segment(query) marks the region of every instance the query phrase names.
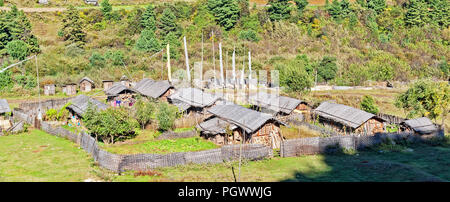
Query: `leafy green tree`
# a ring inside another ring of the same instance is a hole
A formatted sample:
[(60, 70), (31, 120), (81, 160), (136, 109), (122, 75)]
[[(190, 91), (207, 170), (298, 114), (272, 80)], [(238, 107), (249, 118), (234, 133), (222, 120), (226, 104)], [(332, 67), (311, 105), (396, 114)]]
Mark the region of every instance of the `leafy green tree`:
[(276, 63), (275, 65), (275, 69), (279, 71), (279, 73), (280, 85), (285, 87), (286, 88), (288, 92), (303, 92), (311, 88), (313, 84), (313, 80), (311, 75), (307, 72), (303, 66), (298, 64), (303, 64), (298, 60), (292, 60), (294, 61), (289, 61), (286, 63)]
[(442, 116), (442, 125), (449, 111), (450, 95), (450, 85), (446, 82), (434, 82), (430, 80), (420, 80), (415, 82), (409, 87), (407, 91), (403, 93), (398, 96), (395, 102), (395, 106), (399, 108), (404, 109), (407, 113), (407, 117), (411, 118), (419, 116), (420, 117), (426, 116), (432, 119), (436, 119), (438, 116)]
[(24, 76), (26, 75), (16, 75), (14, 79), (16, 83), (23, 87), (25, 89), (29, 90), (35, 88), (37, 86), (37, 82), (35, 77), (30, 75)]
[(292, 9), (291, 5), (289, 1), (290, 0), (269, 0), (268, 5), (270, 6), (267, 11), (269, 15), (270, 20), (273, 21), (277, 21), (287, 19), (290, 17), (290, 13)]
[(386, 7), (386, 3), (385, 0), (367, 0), (367, 8), (372, 9), (378, 14), (382, 13)]
[(332, 3), (327, 6), (326, 9), (331, 16), (336, 20), (339, 21), (348, 17), (349, 17), (352, 12), (353, 12), (351, 8), (350, 9), (350, 4), (348, 0), (340, 0), (342, 1), (335, 0), (337, 1), (332, 1)]
[(177, 32), (179, 28), (176, 22), (176, 17), (170, 8), (165, 8), (167, 9), (164, 9), (162, 16), (158, 24), (159, 26), (160, 32), (162, 36), (164, 36), (171, 32)]
[(36, 53), (40, 52), (40, 50), (37, 38), (32, 34), (32, 27), (30, 22), (23, 11), (19, 11), (14, 4), (9, 12), (0, 12), (0, 54), (7, 53), (4, 49), (8, 43), (14, 40), (20, 40), (24, 41), (27, 45), (28, 51), (30, 53)]
[(124, 65), (125, 58), (124, 53), (120, 50), (112, 51), (114, 50), (109, 50), (105, 53), (104, 57), (112, 62), (113, 65)]
[(429, 17), (430, 23), (432, 23), (440, 26), (445, 28), (449, 26), (450, 22), (450, 14), (449, 16), (450, 10), (450, 5), (448, 0), (428, 0), (429, 13)]
[(360, 108), (365, 111), (373, 114), (377, 114), (379, 112), (379, 108), (376, 105), (375, 101), (373, 97), (369, 95), (365, 95), (360, 103)]
[(210, 12), (214, 15), (218, 24), (225, 28), (225, 30), (229, 30), (235, 26), (239, 19), (239, 12), (240, 14), (239, 6), (237, 2), (237, 0), (208, 0), (207, 4)]
[(24, 60), (28, 54), (28, 47), (26, 43), (24, 41), (20, 40), (13, 40), (6, 45), (7, 53), (13, 58), (19, 60)]
[(133, 9), (130, 15), (128, 15), (127, 21), (127, 25), (125, 31), (125, 33), (131, 36), (133, 36), (141, 32), (143, 26), (141, 25), (141, 21), (143, 14), (143, 10), (138, 7), (137, 7)]
[(104, 17), (108, 20), (112, 18), (112, 6), (109, 2), (109, 0), (103, 0), (100, 4), (101, 8), (100, 9), (102, 12)]
[(66, 11), (62, 21), (63, 22), (63, 26), (61, 30), (62, 37), (63, 37), (65, 41), (69, 41), (69, 42), (77, 44), (77, 46), (83, 46), (86, 40), (86, 34), (83, 29), (84, 25), (81, 18), (80, 19), (79, 13), (75, 7), (71, 6), (69, 6), (67, 11)]
[(302, 15), (303, 14), (303, 10), (305, 9), (308, 4), (308, 1), (306, 0), (294, 0), (294, 1), (296, 5), (297, 10), (299, 15)]
[(145, 127), (151, 120), (155, 111), (155, 108), (154, 103), (151, 102), (147, 102), (141, 99), (139, 99), (134, 105), (134, 111), (133, 116), (138, 122), (142, 128), (143, 129), (145, 129)]
[(154, 31), (148, 29), (144, 29), (141, 33), (140, 37), (139, 38), (136, 43), (135, 48), (138, 50), (148, 52), (157, 52), (161, 50), (161, 46), (159, 40), (156, 38), (155, 33)]
[(255, 31), (251, 30), (242, 30), (239, 34), (239, 39), (245, 40), (249, 41), (258, 42), (260, 39)]
[(139, 126), (136, 120), (133, 119), (128, 111), (122, 108), (109, 108), (105, 110), (99, 111), (96, 110), (90, 102), (88, 108), (84, 115), (83, 119), (83, 123), (92, 135), (95, 135), (95, 139), (100, 139), (107, 144), (126, 139), (135, 136), (135, 131), (134, 133), (135, 128)]
[(142, 15), (141, 20), (141, 26), (145, 29), (151, 30), (154, 32), (155, 32), (157, 27), (156, 26), (156, 15), (154, 9), (155, 9), (153, 5), (151, 4), (147, 6), (145, 11)]
[(336, 58), (328, 56), (325, 56), (321, 61), (317, 69), (317, 73), (323, 80), (328, 81), (334, 79), (336, 76), (338, 69), (336, 62)]
[(93, 52), (91, 56), (89, 58), (90, 65), (94, 67), (104, 67), (105, 63), (105, 59), (102, 55), (97, 52)]
[[(164, 47), (166, 47), (167, 44), (170, 44), (170, 57), (173, 59), (178, 59), (180, 55), (179, 49), (181, 45), (181, 43), (176, 33), (174, 32), (170, 32), (164, 37), (163, 46)], [(166, 52), (165, 54), (164, 52), (164, 57), (167, 58)]]
[(2, 73), (0, 73), (0, 91), (7, 90), (5, 89), (10, 89), (14, 84), (14, 83), (11, 76), (11, 71), (6, 71)]
[(158, 110), (157, 117), (156, 115), (158, 122), (159, 130), (164, 131), (166, 131), (172, 129), (176, 118), (177, 112), (175, 108), (171, 108), (166, 102), (161, 102), (159, 105)]
[(406, 26), (422, 26), (428, 22), (429, 21), (427, 4), (425, 0), (410, 0), (408, 4), (407, 5), (407, 10), (405, 14), (405, 18), (404, 18)]

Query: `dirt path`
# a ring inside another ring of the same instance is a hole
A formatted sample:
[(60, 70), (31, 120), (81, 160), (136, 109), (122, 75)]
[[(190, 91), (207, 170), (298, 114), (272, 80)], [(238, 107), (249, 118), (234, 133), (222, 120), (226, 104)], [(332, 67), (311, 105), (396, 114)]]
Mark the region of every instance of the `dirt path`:
[[(23, 10), (23, 11), (28, 13), (33, 12), (62, 12), (68, 9), (64, 8), (60, 8), (54, 7), (56, 8), (18, 8), (19, 10)], [(7, 11), (11, 10), (11, 8), (9, 7), (0, 7), (0, 10)]]

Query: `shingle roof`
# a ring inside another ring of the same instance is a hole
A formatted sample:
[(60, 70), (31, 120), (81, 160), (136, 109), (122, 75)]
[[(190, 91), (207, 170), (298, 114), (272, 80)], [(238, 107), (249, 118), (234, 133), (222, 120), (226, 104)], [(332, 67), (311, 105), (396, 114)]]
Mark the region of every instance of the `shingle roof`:
[(405, 121), (403, 123), (411, 128), (415, 131), (419, 133), (430, 133), (435, 131), (438, 130), (437, 126), (429, 119), (426, 117), (420, 117), (422, 118), (418, 118)]
[(159, 81), (155, 81), (151, 79), (145, 78), (144, 79), (140, 81), (135, 85), (134, 89), (139, 93), (145, 96), (153, 98), (158, 98), (160, 97), (169, 90), (172, 86), (167, 80)]
[(81, 84), (80, 83), (85, 80), (89, 82), (90, 82), (90, 83), (95, 85), (95, 82), (89, 78), (88, 77), (84, 77), (77, 83)]
[(320, 116), (330, 119), (352, 128), (357, 128), (370, 119), (377, 116), (376, 115), (366, 112), (365, 111), (348, 106), (340, 104), (333, 103), (327, 102), (323, 102), (313, 111)]
[(247, 133), (252, 133), (257, 130), (267, 122), (270, 120), (273, 120), (282, 124), (284, 124), (276, 119), (271, 115), (259, 112), (234, 104), (226, 104), (224, 105), (216, 105), (207, 111), (211, 113), (215, 116), (220, 118), (232, 124), (234, 124), (244, 129)]
[(172, 103), (184, 103), (194, 107), (202, 107), (200, 108), (207, 107), (213, 105), (216, 101), (220, 99), (220, 97), (219, 96), (204, 92), (200, 89), (194, 88), (182, 88), (177, 90), (177, 92), (167, 97), (171, 100)]
[(85, 95), (78, 95), (78, 96), (74, 98), (70, 101), (73, 103), (66, 108), (72, 109), (76, 114), (83, 115), (86, 111), (89, 105), (88, 105), (90, 101), (97, 109), (98, 110), (103, 110), (108, 108), (108, 105), (105, 104), (97, 100), (92, 98)]
[(236, 128), (237, 126), (221, 119), (216, 117), (212, 118), (199, 124), (197, 127), (199, 129), (205, 133), (216, 134), (224, 134), (226, 133), (226, 129), (228, 126), (230, 130), (232, 130)]
[(250, 100), (251, 104), (266, 108), (276, 113), (281, 112), (288, 114), (290, 114), (296, 107), (302, 103), (302, 101), (297, 99), (284, 96), (280, 96), (275, 94), (271, 94), (263, 92), (259, 92), (250, 97)]
[(11, 110), (8, 103), (6, 99), (0, 99), (0, 113), (4, 113), (11, 112)]
[(122, 92), (124, 91), (128, 91), (135, 92), (135, 90), (128, 88), (120, 83), (118, 82), (116, 83), (115, 83), (105, 91), (105, 94), (108, 96), (116, 96)]

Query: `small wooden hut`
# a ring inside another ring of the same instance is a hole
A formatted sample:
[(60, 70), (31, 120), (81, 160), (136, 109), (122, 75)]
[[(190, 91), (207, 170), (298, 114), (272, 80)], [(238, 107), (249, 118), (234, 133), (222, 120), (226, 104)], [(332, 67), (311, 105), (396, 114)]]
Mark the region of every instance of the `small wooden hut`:
[(167, 80), (159, 81), (155, 81), (151, 79), (144, 78), (144, 79), (140, 81), (136, 84), (134, 88), (137, 92), (146, 97), (156, 99), (160, 99), (164, 101), (167, 101), (167, 97), (170, 95), (174, 92), (174, 88)]
[(6, 130), (12, 126), (11, 121), (6, 118), (6, 114), (11, 112), (11, 110), (8, 103), (6, 99), (0, 99), (0, 133), (2, 130)]
[(63, 94), (64, 92), (65, 94), (70, 96), (71, 95), (76, 95), (77, 91), (76, 88), (77, 90), (77, 85), (74, 83), (69, 83), (67, 84), (66, 84), (62, 86), (63, 90)]
[(223, 105), (216, 105), (207, 111), (213, 115), (207, 119), (196, 127), (201, 131), (201, 135), (219, 145), (244, 143), (257, 144), (261, 144), (275, 148), (280, 148), (282, 139), (280, 125), (286, 125), (270, 115), (253, 110), (234, 104), (227, 104)]
[(83, 92), (89, 92), (93, 89), (95, 88), (95, 84), (94, 81), (87, 77), (83, 77), (79, 82), (80, 87), (80, 91)]
[(129, 107), (133, 106), (136, 101), (134, 96), (138, 93), (133, 89), (129, 88), (125, 86), (120, 83), (113, 83), (115, 84), (104, 92), (107, 96), (107, 102), (111, 105), (109, 106), (117, 107), (124, 106)]
[(430, 134), (435, 132), (439, 130), (438, 129), (437, 125), (432, 122), (431, 120), (426, 117), (420, 117), (422, 118), (418, 118), (404, 121), (400, 124), (402, 126), (402, 130), (405, 131), (411, 132), (412, 130), (414, 133), (421, 134)]
[(207, 93), (200, 89), (196, 88), (181, 88), (174, 93), (168, 97), (168, 101), (172, 104), (178, 107), (181, 112), (188, 114), (192, 112), (203, 114), (205, 114), (207, 109), (213, 106), (217, 103), (224, 100), (220, 97), (209, 93)]
[(48, 84), (44, 86), (44, 94), (47, 95), (55, 95), (55, 84)]
[(309, 105), (304, 101), (293, 98), (270, 93), (263, 92), (259, 92), (249, 98), (250, 102), (254, 107), (254, 109), (262, 112), (271, 114), (275, 116), (284, 117), (288, 116), (294, 113), (305, 114), (309, 113), (310, 109)]
[(355, 133), (367, 135), (373, 135), (377, 133), (385, 132), (385, 120), (384, 120), (376, 115), (345, 105), (328, 102), (322, 102), (317, 108), (313, 110), (313, 116), (318, 116), (320, 122), (337, 132), (343, 134)]
[(131, 81), (127, 76), (123, 75), (120, 80), (121, 84), (127, 87), (128, 88), (132, 87), (131, 86)]
[(104, 90), (105, 91), (111, 87), (113, 85), (114, 81), (110, 80), (104, 80), (102, 81)]

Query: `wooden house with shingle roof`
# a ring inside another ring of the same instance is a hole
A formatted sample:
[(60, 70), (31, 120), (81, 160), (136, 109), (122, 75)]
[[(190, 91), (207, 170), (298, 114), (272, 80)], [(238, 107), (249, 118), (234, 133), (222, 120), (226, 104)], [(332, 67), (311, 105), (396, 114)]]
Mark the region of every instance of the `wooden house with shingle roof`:
[(220, 145), (229, 144), (236, 144), (242, 142), (245, 138), (245, 143), (262, 144), (275, 148), (280, 148), (280, 144), (282, 139), (280, 125), (286, 125), (271, 115), (263, 113), (234, 104), (223, 104), (217, 105), (207, 111), (213, 115), (207, 119), (196, 127), (201, 131), (202, 136)]
[(135, 95), (137, 94), (136, 90), (133, 89), (126, 86), (119, 82), (115, 83), (104, 92), (107, 96), (107, 102), (108, 102), (110, 106), (118, 107), (123, 106), (129, 107), (133, 106), (136, 101), (135, 99)]
[(85, 95), (78, 95), (78, 96), (74, 98), (70, 101), (72, 103), (67, 108), (72, 114), (82, 118), (88, 108), (90, 102), (95, 110), (104, 110), (108, 108), (108, 105), (105, 104), (97, 100), (92, 98)]
[(95, 82), (89, 78), (88, 77), (84, 77), (79, 81), (80, 91), (83, 92), (89, 92), (93, 89), (95, 88)]
[(422, 117), (418, 118), (404, 121), (400, 124), (403, 126), (404, 126), (406, 131), (414, 131), (415, 133), (424, 134), (429, 134), (438, 131), (438, 129), (437, 125), (432, 122), (429, 118), (425, 117)]
[(329, 126), (337, 132), (346, 134), (349, 133), (355, 133), (367, 135), (373, 135), (376, 133), (380, 133), (385, 131), (385, 127), (384, 125), (385, 121), (376, 115), (345, 105), (328, 102), (322, 102), (317, 108), (313, 110), (313, 114), (318, 116), (320, 122), (325, 125)]
[(140, 94), (148, 98), (156, 99), (160, 99), (166, 101), (167, 101), (167, 97), (173, 93), (174, 92), (174, 88), (167, 80), (157, 81), (151, 79), (145, 78), (144, 78), (135, 85), (134, 90), (135, 90)]
[(168, 97), (168, 101), (172, 104), (178, 107), (180, 111), (188, 113), (191, 112), (196, 112), (204, 114), (209, 107), (211, 107), (217, 103), (224, 101), (221, 97), (210, 93), (204, 92), (203, 90), (196, 88), (181, 88), (174, 93)]

